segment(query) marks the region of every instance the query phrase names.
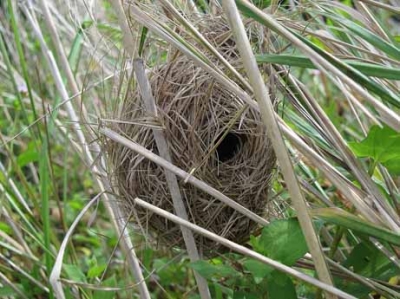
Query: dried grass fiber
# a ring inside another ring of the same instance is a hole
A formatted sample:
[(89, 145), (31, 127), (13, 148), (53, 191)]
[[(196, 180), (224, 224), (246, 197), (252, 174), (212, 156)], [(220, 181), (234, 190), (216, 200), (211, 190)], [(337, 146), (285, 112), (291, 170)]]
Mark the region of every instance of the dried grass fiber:
[[(160, 117), (156, 121), (146, 112), (139, 92), (136, 91), (122, 103), (117, 117), (118, 121), (113, 123), (113, 129), (158, 154), (150, 124), (156, 122), (165, 134), (172, 159), (172, 163), (188, 172), (196, 168), (193, 175), (207, 183), (258, 215), (267, 216), (268, 190), (275, 163), (275, 157), (259, 115), (250, 109), (246, 109), (239, 115), (238, 111), (243, 110), (244, 102), (229, 92), (207, 73), (184, 56), (177, 54), (172, 61), (152, 69), (149, 77)], [(112, 183), (128, 216), (134, 207), (133, 199), (138, 197), (170, 212), (174, 212), (172, 201), (162, 168), (117, 143), (109, 142), (107, 146), (111, 164)], [(237, 242), (245, 241), (256, 226), (254, 222), (209, 195), (179, 180), (181, 193), (186, 206), (190, 221), (219, 235)], [(156, 235), (161, 242), (170, 246), (185, 247), (179, 227), (159, 216), (135, 207), (136, 222), (151, 233)], [(214, 25), (214, 30), (202, 33), (230, 60), (237, 59), (232, 41), (227, 43), (227, 30), (220, 26), (216, 31)], [(204, 254), (220, 250), (219, 246), (211, 241), (195, 235), (197, 245)]]

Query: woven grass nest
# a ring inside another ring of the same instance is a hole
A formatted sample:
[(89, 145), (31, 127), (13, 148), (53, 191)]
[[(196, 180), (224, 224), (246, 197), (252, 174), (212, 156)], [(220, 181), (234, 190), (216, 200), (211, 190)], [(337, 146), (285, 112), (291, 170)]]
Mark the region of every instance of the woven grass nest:
[[(275, 158), (272, 147), (258, 113), (248, 108), (244, 109), (244, 102), (220, 85), (215, 79), (185, 56), (178, 53), (172, 61), (152, 69), (148, 75), (157, 106), (159, 117), (155, 120), (146, 112), (139, 91), (133, 91), (133, 95), (123, 102), (118, 117), (119, 122), (114, 122), (112, 129), (158, 154), (151, 126), (156, 121), (166, 137), (173, 164), (190, 173), (195, 168), (193, 175), (257, 214), (268, 217), (268, 190), (275, 163)], [(140, 227), (154, 235), (163, 244), (185, 248), (185, 246), (179, 226), (157, 215), (133, 205), (133, 199), (138, 197), (174, 214), (173, 204), (163, 168), (119, 144), (111, 141), (107, 145), (112, 171), (112, 184), (127, 215), (132, 215), (133, 208), (137, 217), (131, 217)], [(209, 195), (193, 186), (178, 179), (181, 193), (190, 221), (219, 235), (239, 243), (245, 241), (256, 227), (256, 223)], [(234, 44), (226, 42), (227, 31), (221, 25), (218, 30), (203, 32), (208, 39), (231, 61), (237, 59)], [(203, 255), (224, 251), (218, 244), (195, 234), (196, 243)]]

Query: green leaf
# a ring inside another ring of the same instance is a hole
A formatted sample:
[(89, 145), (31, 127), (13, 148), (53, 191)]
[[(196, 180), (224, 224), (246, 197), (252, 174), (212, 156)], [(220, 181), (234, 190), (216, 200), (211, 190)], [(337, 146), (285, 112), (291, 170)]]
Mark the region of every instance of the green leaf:
[(0, 221), (0, 231), (6, 234), (12, 234), (12, 230), (10, 226), (4, 222)]
[(250, 292), (244, 291), (236, 291), (233, 296), (233, 299), (259, 299), (260, 297), (260, 295), (258, 294), (248, 293)]
[(214, 284), (214, 297), (217, 299), (223, 299), (223, 292), (219, 284), (215, 283)]
[(243, 263), (245, 269), (249, 271), (252, 275), (256, 284), (258, 284), (270, 273), (274, 271), (274, 268), (270, 267), (266, 265), (265, 264), (253, 259), (246, 259)]
[(101, 240), (100, 240), (94, 236), (88, 236), (79, 234), (73, 236), (73, 240), (81, 242), (85, 244), (88, 246), (92, 245), (90, 246), (100, 247), (101, 243)]
[(144, 267), (142, 268), (147, 269), (151, 269), (151, 265), (153, 260), (154, 252), (154, 250), (150, 248), (144, 248), (146, 249), (142, 250), (142, 257), (141, 259)]
[(400, 235), (393, 232), (387, 229), (379, 227), (375, 224), (369, 222), (338, 208), (321, 208), (311, 210), (310, 212), (313, 217), (317, 217), (334, 224), (342, 226), (355, 232), (357, 232), (382, 240), (386, 241), (395, 245), (400, 246)]
[(241, 275), (240, 273), (233, 268), (227, 265), (220, 264), (218, 265), (214, 265), (209, 262), (202, 260), (201, 260), (194, 262), (190, 263), (190, 267), (194, 269), (196, 271), (202, 276), (207, 279), (215, 278), (230, 277), (236, 277)]
[[(96, 299), (111, 299), (115, 298), (116, 292), (117, 291), (109, 291), (97, 290), (93, 292), (93, 298)], [(101, 284), (103, 288), (108, 287), (114, 287), (118, 286), (117, 281), (115, 275), (112, 276), (102, 282), (102, 284)]]
[(32, 149), (25, 151), (18, 156), (17, 160), (17, 164), (19, 167), (23, 167), (30, 163), (35, 162), (37, 162), (39, 159), (39, 154), (33, 147)]
[(90, 268), (87, 275), (89, 279), (90, 278), (94, 278), (100, 276), (106, 267), (106, 264), (102, 264), (100, 265), (96, 265)]
[(345, 261), (344, 266), (348, 268), (352, 268), (354, 272), (363, 276), (367, 277), (371, 277), (377, 279), (386, 280), (393, 276), (398, 275), (399, 271), (386, 256), (382, 253), (371, 243), (367, 241), (363, 241), (354, 247), (347, 260)]
[(227, 298), (232, 298), (234, 291), (230, 288), (220, 284), (216, 282), (215, 282), (212, 284), (214, 288), (210, 290), (213, 291), (212, 298), (220, 299)]
[(261, 249), (260, 253), (265, 255), (286, 265), (291, 266), (306, 253), (308, 249), (301, 229), (297, 219), (288, 219), (274, 221), (264, 228), (260, 237), (258, 240), (258, 245), (256, 249)]
[(398, 155), (397, 157), (391, 158), (386, 161), (387, 162), (382, 163), (388, 170), (391, 174), (396, 175), (400, 175), (400, 159)]
[(64, 271), (66, 272), (68, 279), (73, 280), (79, 282), (86, 282), (86, 276), (78, 266), (71, 264), (65, 264), (63, 267)]
[(368, 298), (367, 295), (371, 292), (370, 288), (369, 288), (364, 285), (360, 284), (360, 283), (345, 279), (340, 279), (336, 277), (334, 277), (334, 283), (336, 287), (355, 297), (356, 298)]
[(12, 287), (8, 286), (3, 286), (1, 287), (0, 288), (0, 298), (11, 297), (16, 298), (18, 297), (18, 293), (16, 293), (16, 292)]
[(366, 138), (360, 142), (350, 142), (349, 146), (358, 157), (369, 157), (373, 159), (376, 163), (380, 163), (386, 167), (390, 173), (397, 175), (400, 175), (400, 133), (386, 126), (382, 128), (377, 126), (373, 126), (370, 130)]
[(81, 29), (79, 29), (73, 41), (68, 57), (68, 61), (74, 73), (77, 71), (80, 59), (81, 51), (82, 51), (83, 39), (83, 34), (82, 30), (85, 26), (85, 20), (82, 25), (82, 29)]
[(289, 278), (286, 274), (276, 271), (274, 271), (270, 279), (269, 278), (267, 282), (268, 292), (268, 298), (271, 299), (283, 299), (281, 298), (290, 299), (297, 299), (297, 295), (296, 292), (295, 287), (290, 277)]
[(264, 9), (270, 6), (271, 4), (271, 0), (253, 0), (253, 4), (259, 8), (260, 9)]
[(183, 261), (175, 263), (171, 263), (168, 258), (156, 258), (153, 263), (153, 268), (156, 272), (160, 279), (159, 278), (160, 283), (164, 286), (168, 286), (168, 287), (172, 284), (180, 283), (182, 281), (188, 276), (186, 264)]

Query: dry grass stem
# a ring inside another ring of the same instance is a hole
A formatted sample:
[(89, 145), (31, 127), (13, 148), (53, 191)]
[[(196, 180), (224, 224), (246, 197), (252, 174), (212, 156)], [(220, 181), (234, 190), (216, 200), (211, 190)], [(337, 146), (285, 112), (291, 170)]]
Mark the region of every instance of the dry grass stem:
[[(148, 114), (155, 118), (157, 121), (158, 115), (156, 103), (152, 93), (151, 86), (146, 76), (143, 60), (139, 59), (135, 59), (133, 62), (133, 66), (142, 98)], [(166, 169), (164, 171), (165, 177), (172, 200), (175, 212), (180, 218), (188, 220), (188, 215), (181, 194), (179, 185), (175, 174)], [(189, 257), (192, 262), (196, 261), (200, 259), (199, 253), (196, 245), (194, 237), (191, 231), (185, 227), (181, 226), (182, 235), (184, 240), (185, 246), (188, 252)], [(167, 161), (172, 162), (171, 156), (168, 147), (167, 141), (162, 130), (153, 129), (153, 133), (156, 144), (161, 157)], [(210, 292), (208, 288), (207, 281), (196, 271), (194, 271), (195, 277), (199, 290), (200, 295), (202, 299), (210, 298)]]
[[(277, 122), (272, 104), (267, 87), (265, 85), (257, 64), (238, 10), (234, 1), (226, 0), (222, 2), (224, 11), (227, 15), (234, 36), (246, 71), (254, 91), (255, 97), (258, 103), (264, 124), (267, 128), (267, 132), (272, 144), (284, 177), (301, 226), (307, 242), (309, 250), (313, 257), (317, 273), (321, 281), (333, 286), (332, 279), (326, 263), (318, 237), (315, 231), (309, 214), (308, 213), (307, 205), (300, 188), (286, 147)], [(336, 298), (330, 294), (327, 294), (327, 297)]]
[[(54, 78), (58, 90), (66, 106), (69, 117), (72, 123), (73, 128), (79, 140), (87, 165), (92, 165), (94, 161), (91, 153), (87, 145), (86, 139), (81, 129), (80, 120), (75, 111), (69, 98), (67, 90), (64, 84), (59, 70), (51, 51), (48, 48), (40, 28), (38, 24), (28, 9), (24, 6), (24, 11), (28, 18), (34, 31), (40, 42), (42, 48), (43, 54), (46, 59), (49, 68)], [(109, 195), (104, 194), (104, 203), (116, 231), (124, 236), (121, 243), (124, 250), (128, 255), (128, 259), (130, 263), (132, 273), (139, 284), (139, 288), (142, 299), (150, 298), (149, 292), (145, 283), (141, 269), (135, 253), (133, 249), (132, 242), (128, 235), (124, 232), (125, 226), (120, 219), (123, 219), (119, 210), (119, 206), (113, 203), (116, 201), (112, 200)], [(95, 175), (94, 180), (100, 189), (103, 193), (106, 189), (100, 178)], [(70, 78), (70, 82), (73, 87), (75, 94), (80, 94), (72, 75)], [(64, 65), (68, 74), (69, 65), (67, 61), (67, 65)], [(66, 55), (65, 54), (63, 51), (60, 52), (61, 58)], [(51, 27), (53, 23), (48, 21), (48, 25)], [(57, 36), (52, 35), (57, 43)], [(94, 164), (94, 172), (96, 172), (97, 168)], [(46, 2), (41, 3), (46, 7)], [(51, 17), (48, 13), (47, 17)]]
[(137, 205), (153, 212), (180, 225), (183, 225), (197, 233), (209, 238), (215, 242), (218, 242), (230, 249), (234, 251), (255, 259), (278, 270), (294, 277), (300, 280), (304, 281), (324, 290), (328, 293), (345, 299), (356, 299), (356, 298), (332, 286), (285, 265), (271, 259), (267, 257), (218, 235), (208, 230), (180, 218), (143, 200), (137, 198), (133, 201)]

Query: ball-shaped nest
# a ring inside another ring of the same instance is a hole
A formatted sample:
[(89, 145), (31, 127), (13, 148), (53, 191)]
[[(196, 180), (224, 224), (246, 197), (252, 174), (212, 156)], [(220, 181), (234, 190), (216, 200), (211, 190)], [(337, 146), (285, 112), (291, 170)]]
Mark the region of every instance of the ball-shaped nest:
[[(204, 71), (183, 57), (163, 66), (151, 74), (150, 80), (159, 115), (157, 121), (146, 112), (139, 92), (123, 103), (119, 120), (113, 129), (150, 150), (158, 152), (153, 136), (154, 121), (158, 122), (157, 129), (164, 131), (173, 164), (188, 172), (194, 171), (192, 175), (205, 182), (258, 215), (266, 216), (268, 199), (268, 190), (275, 163), (275, 156), (258, 113), (245, 107), (245, 103), (229, 92)], [(132, 215), (132, 209), (135, 208), (136, 221), (151, 232), (156, 234), (160, 240), (169, 245), (184, 246), (180, 228), (173, 223), (161, 217), (134, 206), (134, 199), (138, 197), (163, 209), (173, 213), (174, 209), (163, 168), (115, 142), (110, 142), (108, 147), (112, 164), (113, 182), (126, 215)], [(219, 235), (237, 242), (244, 241), (255, 227), (256, 223), (209, 195), (186, 182), (179, 181), (180, 191), (185, 204), (190, 221)], [(218, 245), (197, 235), (196, 241), (203, 253), (218, 250)]]
[[(147, 112), (138, 89), (123, 101), (112, 129), (135, 142), (158, 154), (158, 150), (153, 135), (153, 129), (162, 130), (165, 135), (173, 164), (189, 173), (213, 187), (256, 214), (268, 217), (268, 191), (276, 160), (259, 113), (245, 106), (244, 102), (225, 88), (210, 75), (187, 58), (176, 52), (171, 62), (152, 69), (148, 75), (158, 111), (157, 119)], [(162, 217), (135, 206), (134, 199), (138, 197), (167, 211), (174, 213), (173, 203), (165, 177), (163, 168), (139, 155), (118, 143), (110, 141), (107, 145), (111, 168), (112, 185), (127, 216), (146, 231), (156, 236), (161, 243), (171, 246), (185, 247), (180, 227)], [(178, 178), (180, 190), (190, 221), (219, 235), (239, 243), (246, 240), (258, 224), (206, 193)], [(233, 64), (237, 64), (237, 53), (227, 30), (226, 23), (222, 23), (203, 33), (210, 42)], [(223, 250), (218, 244), (195, 234), (196, 243), (201, 252), (206, 255)]]

